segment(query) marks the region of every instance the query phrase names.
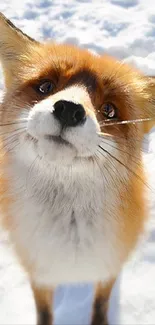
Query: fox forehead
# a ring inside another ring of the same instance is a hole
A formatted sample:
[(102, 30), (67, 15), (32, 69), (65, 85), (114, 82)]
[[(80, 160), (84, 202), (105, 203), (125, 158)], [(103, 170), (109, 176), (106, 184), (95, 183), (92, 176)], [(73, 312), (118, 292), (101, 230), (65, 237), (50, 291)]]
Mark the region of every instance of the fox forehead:
[(41, 44), (34, 49), (34, 50), (24, 54), (23, 56), (24, 62), (19, 67), (22, 71), (24, 78), (28, 79), (31, 74), (31, 79), (39, 78), (49, 76), (51, 73), (55, 75), (55, 77), (62, 77), (68, 78), (72, 77), (76, 75), (83, 80), (87, 81), (91, 79), (95, 83), (96, 79), (100, 77), (104, 77), (104, 68), (102, 63), (101, 65), (101, 59), (86, 50), (81, 49), (71, 45), (67, 45), (57, 44), (49, 43), (51, 44)]
[(77, 74), (82, 78), (84, 74), (86, 80), (90, 78), (94, 79), (97, 78), (103, 80), (107, 79), (115, 81), (118, 78), (122, 78), (125, 73), (127, 78), (123, 79), (124, 82), (133, 77), (133, 71), (130, 67), (111, 57), (105, 55), (103, 56), (99, 56), (95, 55), (89, 51), (69, 44), (44, 43), (33, 47), (33, 51), (29, 51), (22, 56), (23, 61), (22, 70), (31, 71), (31, 78), (49, 74), (51, 71), (66, 77), (70, 77)]

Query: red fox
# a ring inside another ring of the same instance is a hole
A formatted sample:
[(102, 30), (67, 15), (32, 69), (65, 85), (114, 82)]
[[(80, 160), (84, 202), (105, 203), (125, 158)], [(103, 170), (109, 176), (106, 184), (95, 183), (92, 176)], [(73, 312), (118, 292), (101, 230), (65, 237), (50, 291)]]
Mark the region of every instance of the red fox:
[(131, 252), (144, 228), (148, 213), (145, 195), (146, 183), (141, 151), (142, 140), (146, 123), (135, 123), (155, 118), (153, 94), (154, 81), (128, 65), (106, 55), (97, 56), (86, 50), (70, 45), (51, 43), (41, 43), (34, 40), (15, 27), (2, 13), (0, 19), (0, 55), (5, 81), (6, 88), (0, 112), (1, 141), (0, 184), (1, 197), (0, 206), (3, 213), (3, 224), (10, 233), (10, 239), (14, 245), (18, 256), (29, 277), (36, 304), (38, 325), (53, 325), (52, 299), (56, 286), (60, 284), (80, 282), (93, 282), (96, 288), (92, 313), (92, 325), (108, 324), (107, 311), (110, 293), (118, 273)]

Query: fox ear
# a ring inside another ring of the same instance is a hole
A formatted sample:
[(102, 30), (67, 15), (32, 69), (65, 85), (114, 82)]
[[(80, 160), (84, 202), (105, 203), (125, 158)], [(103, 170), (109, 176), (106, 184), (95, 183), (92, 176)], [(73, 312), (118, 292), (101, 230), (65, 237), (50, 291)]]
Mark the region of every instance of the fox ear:
[(0, 14), (0, 58), (4, 72), (5, 81), (7, 88), (11, 84), (13, 79), (17, 78), (18, 73), (20, 70), (20, 66), (23, 66), (26, 61), (27, 56), (28, 58), (28, 53), (32, 51), (39, 43), (30, 37), (25, 34), (19, 29), (9, 20), (1, 13)]

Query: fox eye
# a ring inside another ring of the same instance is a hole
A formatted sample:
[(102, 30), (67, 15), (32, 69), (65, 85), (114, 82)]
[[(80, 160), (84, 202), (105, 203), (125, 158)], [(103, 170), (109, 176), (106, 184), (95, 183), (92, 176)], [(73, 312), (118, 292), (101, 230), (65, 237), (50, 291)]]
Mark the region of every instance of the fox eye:
[(117, 109), (114, 104), (110, 103), (105, 103), (107, 104), (104, 104), (103, 108), (103, 112), (105, 117), (110, 119), (117, 118)]
[(54, 85), (50, 80), (46, 80), (42, 81), (37, 87), (37, 90), (40, 94), (45, 95), (46, 95), (52, 92), (53, 91), (55, 86)]

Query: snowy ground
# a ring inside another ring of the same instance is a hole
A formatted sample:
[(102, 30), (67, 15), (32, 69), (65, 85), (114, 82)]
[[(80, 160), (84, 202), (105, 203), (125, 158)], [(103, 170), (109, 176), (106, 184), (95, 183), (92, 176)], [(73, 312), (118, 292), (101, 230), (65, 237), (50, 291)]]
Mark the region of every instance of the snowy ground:
[[(38, 39), (51, 38), (60, 42), (74, 43), (92, 50), (100, 54), (105, 51), (129, 62), (135, 64), (147, 74), (155, 74), (155, 0), (149, 0), (51, 0), (21, 0), (3, 0), (0, 4), (0, 10), (10, 18), (18, 26), (31, 36)], [(150, 180), (150, 196), (151, 218), (149, 223), (147, 240), (137, 248), (128, 264), (124, 268), (117, 281), (111, 296), (109, 315), (110, 324), (125, 325), (146, 324), (151, 325), (155, 324), (155, 129), (152, 130), (146, 140), (144, 157)], [(6, 234), (2, 233), (0, 239), (1, 246), (0, 265), (0, 324), (35, 324), (34, 304), (26, 276), (20, 268), (8, 244)], [(89, 286), (58, 288), (55, 299), (55, 325), (85, 325), (89, 323), (89, 316), (93, 293), (93, 287)], [(4, 88), (1, 78), (0, 89)]]

